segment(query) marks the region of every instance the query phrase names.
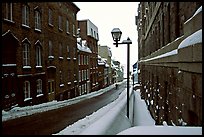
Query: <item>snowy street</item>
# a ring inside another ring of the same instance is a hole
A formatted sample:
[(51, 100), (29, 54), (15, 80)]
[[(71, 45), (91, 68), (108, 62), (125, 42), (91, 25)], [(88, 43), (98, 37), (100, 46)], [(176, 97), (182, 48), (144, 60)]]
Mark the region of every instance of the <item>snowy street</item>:
[(16, 107), (6, 112), (2, 111), (3, 130), (4, 134), (52, 134), (59, 131), (69, 125), (86, 116), (91, 114), (96, 111), (102, 107), (115, 100), (124, 89), (126, 85), (126, 81), (119, 83), (119, 89), (115, 91), (115, 86), (113, 85), (101, 90), (87, 94), (83, 95), (79, 97), (68, 100), (60, 101), (59, 102), (55, 101), (50, 102), (32, 106), (25, 107), (19, 108), (21, 107)]

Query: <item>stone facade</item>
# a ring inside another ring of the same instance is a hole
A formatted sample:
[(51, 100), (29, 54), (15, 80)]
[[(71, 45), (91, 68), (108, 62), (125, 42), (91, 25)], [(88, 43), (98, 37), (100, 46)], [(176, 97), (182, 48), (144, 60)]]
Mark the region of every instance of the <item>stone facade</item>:
[[(202, 8), (200, 2), (140, 2), (138, 9), (138, 15), (136, 18), (136, 22), (138, 33), (138, 49), (139, 57), (138, 72), (139, 82), (141, 85), (141, 96), (145, 99), (152, 116), (155, 120), (157, 124), (162, 124), (165, 120), (168, 125), (189, 125), (202, 126)], [(195, 41), (193, 44), (188, 41)], [(193, 40), (197, 38), (198, 40)]]

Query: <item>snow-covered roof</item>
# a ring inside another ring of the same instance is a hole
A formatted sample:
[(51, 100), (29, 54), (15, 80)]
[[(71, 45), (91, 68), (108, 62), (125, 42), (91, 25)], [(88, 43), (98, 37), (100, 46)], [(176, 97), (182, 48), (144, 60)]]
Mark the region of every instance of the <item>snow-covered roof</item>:
[(78, 50), (85, 52), (91, 53), (93, 52), (89, 49), (90, 48), (86, 46), (86, 40), (81, 40), (81, 38), (77, 38), (77, 46)]

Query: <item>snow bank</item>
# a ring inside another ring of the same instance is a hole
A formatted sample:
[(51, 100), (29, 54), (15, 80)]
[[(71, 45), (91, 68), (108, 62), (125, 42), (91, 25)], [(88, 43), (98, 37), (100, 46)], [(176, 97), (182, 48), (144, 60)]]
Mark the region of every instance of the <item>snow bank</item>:
[(145, 101), (141, 99), (140, 93), (140, 89), (139, 89), (135, 91), (134, 92), (135, 99), (134, 108), (134, 125), (137, 126), (153, 126), (155, 125), (155, 121), (154, 120), (151, 116), (150, 113), (147, 108)]
[[(82, 132), (81, 131), (80, 135), (114, 135), (126, 129), (131, 127), (131, 121), (127, 118), (126, 113), (127, 112), (123, 110), (126, 109), (127, 99), (127, 92), (128, 91), (124, 90), (116, 101), (112, 102), (114, 103), (114, 105), (105, 115), (100, 118), (95, 122), (92, 124), (86, 129)], [(130, 91), (132, 91), (131, 89)]]
[(135, 126), (137, 127), (132, 127), (121, 132), (116, 135), (202, 135), (202, 127), (192, 127), (176, 126)]

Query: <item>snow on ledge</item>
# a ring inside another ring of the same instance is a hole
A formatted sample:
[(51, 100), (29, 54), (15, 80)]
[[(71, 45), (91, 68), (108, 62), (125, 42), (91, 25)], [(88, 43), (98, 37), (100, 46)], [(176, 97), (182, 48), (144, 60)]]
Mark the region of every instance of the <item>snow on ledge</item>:
[(201, 29), (197, 31), (196, 32), (189, 36), (181, 42), (179, 46), (178, 45), (178, 49), (180, 49), (194, 44), (201, 43), (202, 43), (202, 29)]
[(184, 24), (186, 24), (188, 22), (195, 16), (199, 13), (202, 12), (202, 5), (194, 14), (192, 17), (187, 20)]

